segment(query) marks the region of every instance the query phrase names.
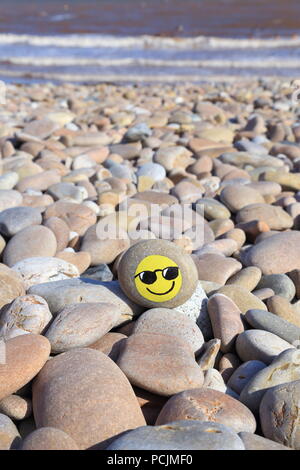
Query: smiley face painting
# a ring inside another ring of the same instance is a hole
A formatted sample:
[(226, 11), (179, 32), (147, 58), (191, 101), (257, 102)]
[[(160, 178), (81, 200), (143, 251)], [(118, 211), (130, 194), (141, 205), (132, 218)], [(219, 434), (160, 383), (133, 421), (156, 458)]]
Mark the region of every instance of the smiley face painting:
[(135, 277), (135, 284), (138, 291), (145, 298), (155, 302), (164, 302), (172, 299), (178, 294), (182, 286), (182, 275), (180, 269), (176, 263), (176, 262), (165, 256), (157, 255), (152, 255), (144, 258), (139, 264), (136, 270)]
[(196, 288), (198, 280), (198, 274), (197, 269), (191, 256), (173, 243), (165, 240), (154, 240), (152, 239), (139, 242), (128, 249), (122, 257), (118, 269), (118, 278), (120, 286), (127, 297), (139, 305), (151, 308), (156, 307), (163, 307), (172, 308), (183, 304), (194, 292)]

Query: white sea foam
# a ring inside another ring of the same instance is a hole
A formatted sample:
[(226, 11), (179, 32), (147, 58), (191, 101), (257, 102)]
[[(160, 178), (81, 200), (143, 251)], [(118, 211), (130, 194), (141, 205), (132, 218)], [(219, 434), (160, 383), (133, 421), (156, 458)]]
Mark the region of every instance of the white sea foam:
[(19, 44), (21, 43), (36, 46), (70, 47), (85, 48), (97, 47), (114, 48), (128, 48), (153, 49), (170, 48), (186, 50), (191, 49), (253, 49), (289, 47), (300, 47), (300, 37), (284, 38), (250, 38), (248, 39), (208, 37), (203, 36), (182, 38), (176, 37), (161, 37), (145, 35), (139, 36), (118, 36), (83, 34), (74, 34), (50, 36), (3, 33), (0, 36), (0, 44)]

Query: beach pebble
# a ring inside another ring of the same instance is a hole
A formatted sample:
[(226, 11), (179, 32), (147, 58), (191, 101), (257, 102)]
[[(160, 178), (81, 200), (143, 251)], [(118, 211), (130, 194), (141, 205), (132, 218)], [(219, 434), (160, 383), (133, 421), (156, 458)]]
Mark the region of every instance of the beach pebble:
[(96, 266), (100, 264), (108, 264), (112, 262), (116, 259), (118, 255), (129, 248), (130, 244), (129, 237), (125, 231), (121, 231), (120, 237), (118, 233), (115, 237), (108, 237), (104, 239), (100, 239), (97, 234), (97, 226), (93, 224), (87, 231), (84, 236), (83, 241), (81, 246), (81, 250), (86, 252), (90, 254), (91, 258), (91, 265)]
[(118, 365), (132, 384), (156, 394), (165, 396), (169, 396), (186, 389), (202, 387), (204, 378), (202, 372), (195, 360), (191, 346), (180, 338), (163, 334), (144, 333), (140, 334), (138, 333), (130, 336), (122, 345), (122, 350), (118, 359)]
[(261, 279), (257, 286), (258, 289), (263, 288), (270, 288), (274, 291), (275, 295), (278, 295), (287, 298), (290, 302), (294, 297), (296, 293), (296, 289), (294, 284), (288, 276), (284, 274), (271, 274), (269, 275), (264, 275)]
[(297, 419), (299, 406), (300, 394), (300, 380), (279, 385), (267, 391), (262, 400), (259, 411), (262, 430), (265, 437), (290, 447), (296, 450), (300, 450), (299, 424), (299, 420)]
[(118, 308), (112, 304), (104, 303), (82, 303), (78, 304), (71, 304), (67, 306), (57, 315), (45, 334), (51, 345), (51, 351), (55, 354), (61, 353), (77, 347), (85, 347), (93, 343), (110, 331), (118, 322), (120, 315)]
[(3, 189), (1, 190), (0, 191), (0, 211), (22, 205), (23, 198), (20, 192), (16, 190), (7, 190)]
[(113, 279), (113, 274), (107, 264), (100, 264), (93, 267), (91, 267), (86, 270), (82, 273), (82, 277), (84, 278), (91, 279), (104, 282), (105, 281), (112, 281)]
[(90, 344), (86, 347), (93, 349), (95, 349), (102, 352), (112, 359), (115, 363), (119, 356), (122, 345), (127, 336), (121, 333), (115, 332), (108, 332), (93, 343)]
[[(4, 343), (2, 343), (2, 352), (1, 350), (2, 360), (0, 366), (0, 398), (1, 400), (11, 394), (14, 393), (29, 382), (34, 377), (35, 377), (45, 364), (50, 354), (50, 342), (44, 337), (39, 335), (27, 334), (10, 339)], [(3, 363), (3, 354), (5, 354), (5, 363)]]
[(38, 209), (29, 207), (17, 207), (13, 208), (7, 209), (0, 213), (0, 231), (4, 236), (11, 237), (21, 230), (29, 226), (36, 225), (40, 225), (42, 221), (41, 213)]
[(159, 181), (163, 180), (166, 176), (166, 172), (165, 168), (161, 165), (156, 163), (149, 162), (141, 166), (136, 173), (137, 177), (146, 176), (151, 176), (151, 178), (155, 181)]
[(293, 220), (291, 216), (280, 207), (262, 203), (261, 204), (255, 203), (257, 204), (250, 204), (239, 210), (236, 219), (237, 223), (242, 223), (249, 222), (253, 220), (258, 220), (264, 222), (269, 226), (271, 230), (281, 230), (291, 228), (293, 225)]
[(12, 269), (20, 275), (24, 283), (26, 289), (29, 289), (32, 285), (57, 281), (79, 276), (79, 272), (76, 266), (62, 259), (51, 257), (45, 257), (47, 256), (40, 257), (36, 257), (23, 259), (12, 266)]
[(293, 345), (297, 346), (300, 342), (300, 327), (292, 324), (288, 321), (275, 315), (272, 313), (259, 310), (251, 310), (246, 311), (245, 317), (247, 321), (253, 328), (270, 332), (274, 334)]
[(17, 421), (23, 420), (30, 416), (32, 412), (32, 404), (30, 399), (22, 397), (18, 395), (10, 395), (0, 400), (0, 412), (11, 418), (12, 420)]
[(35, 226), (30, 226), (23, 229), (11, 238), (6, 247), (3, 254), (3, 262), (9, 266), (12, 266), (21, 261), (27, 258), (40, 257), (50, 257), (54, 256), (57, 248), (57, 244), (55, 236), (51, 230), (46, 227), (37, 225)]
[(17, 428), (11, 419), (7, 416), (1, 413), (0, 416), (0, 450), (17, 450), (21, 442), (21, 438), (19, 432)]
[(28, 435), (23, 441), (21, 446), (21, 450), (39, 451), (62, 450), (78, 450), (78, 446), (72, 438), (62, 430), (52, 427), (41, 427)]
[(177, 394), (169, 399), (162, 409), (157, 419), (156, 425), (166, 424), (173, 421), (184, 420), (189, 420), (210, 421), (222, 424), (230, 427), (236, 432), (246, 431), (249, 432), (255, 432), (256, 426), (256, 421), (250, 410), (244, 405), (237, 400), (223, 393), (212, 389), (198, 388), (193, 390), (187, 390)]
[(58, 217), (65, 221), (71, 231), (77, 232), (80, 236), (84, 235), (89, 227), (96, 223), (96, 215), (93, 210), (85, 205), (72, 202), (62, 201), (57, 201), (48, 207), (47, 208), (44, 214), (45, 221), (51, 217)]
[(251, 360), (246, 362), (245, 362), (238, 367), (233, 373), (229, 379), (227, 385), (240, 395), (243, 389), (248, 383), (258, 372), (267, 367), (263, 362), (256, 360)]
[(267, 302), (268, 310), (279, 317), (299, 327), (300, 327), (300, 316), (299, 312), (295, 309), (296, 304), (291, 304), (286, 298), (279, 296), (274, 296), (268, 297)]
[(293, 346), (276, 335), (267, 331), (257, 329), (253, 330), (248, 330), (242, 333), (237, 337), (236, 344), (236, 350), (241, 360), (245, 362), (251, 360), (258, 360), (268, 365), (272, 362), (275, 357), (282, 352), (293, 347)]
[(197, 362), (200, 367), (203, 371), (213, 368), (214, 368), (215, 364), (220, 348), (221, 341), (218, 339), (212, 339), (207, 342), (204, 345), (202, 349), (201, 353), (197, 358)]
[(118, 270), (118, 276), (121, 287), (127, 296), (132, 299), (136, 303), (149, 308), (156, 307), (175, 307), (182, 304), (191, 297), (196, 289), (198, 277), (196, 267), (191, 257), (181, 249), (166, 240), (146, 240), (138, 243), (129, 248), (123, 256), (120, 262)]
[(21, 296), (25, 294), (25, 288), (24, 284), (20, 275), (8, 267), (4, 264), (0, 263), (0, 308), (7, 304), (11, 302), (17, 297)]
[[(76, 348), (52, 359), (48, 362), (38, 376), (33, 387), (33, 404), (35, 420), (38, 428), (45, 427), (55, 427), (67, 433), (77, 444), (80, 450), (94, 447), (101, 448), (106, 447), (109, 439), (125, 431), (145, 425), (145, 421), (133, 391), (126, 377), (111, 359), (101, 352), (85, 348)], [(109, 407), (107, 403), (107, 397), (109, 397)]]
[(219, 371), (213, 368), (208, 368), (204, 373), (204, 379), (203, 388), (207, 388), (219, 391), (223, 393), (226, 393), (227, 388), (222, 377), (222, 376)]
[(220, 218), (221, 219), (229, 219), (231, 215), (230, 211), (220, 202), (212, 198), (202, 198), (195, 202), (195, 209), (200, 215), (203, 211), (204, 216), (208, 221)]
[(0, 337), (7, 340), (16, 336), (22, 335), (27, 333), (40, 334), (45, 330), (46, 326), (50, 323), (52, 316), (50, 312), (46, 301), (41, 297), (33, 295), (27, 295), (18, 297), (10, 304), (3, 306), (0, 312)]
[(168, 425), (156, 426), (147, 426), (139, 428), (124, 435), (116, 439), (106, 450), (205, 450), (244, 450), (244, 446), (241, 440), (238, 436), (232, 429), (218, 423), (204, 423), (181, 420), (176, 422), (168, 423)]
[(220, 350), (224, 353), (230, 352), (234, 349), (235, 341), (238, 335), (244, 331), (244, 326), (241, 317), (241, 312), (235, 303), (228, 297), (222, 294), (215, 294), (209, 298), (207, 306), (212, 326), (214, 337), (221, 340)]
[(252, 433), (242, 432), (238, 434), (245, 446), (245, 450), (253, 450), (258, 451), (262, 450), (269, 451), (274, 451), (293, 450), (290, 448), (285, 446), (274, 441)]
[(19, 177), (17, 173), (12, 171), (13, 172), (8, 172), (0, 176), (0, 190), (11, 190), (15, 187), (19, 180)]
[(258, 268), (254, 266), (250, 266), (241, 270), (229, 278), (226, 283), (228, 285), (238, 285), (246, 289), (251, 292), (252, 291), (256, 288), (261, 278), (262, 274), (259, 268)]
[(134, 334), (141, 334), (146, 333), (171, 335), (181, 339), (189, 344), (195, 353), (199, 352), (203, 345), (204, 341), (201, 331), (194, 321), (181, 313), (179, 313), (175, 310), (164, 308), (155, 308), (147, 311), (142, 314), (135, 323)]
[(231, 184), (233, 185), (229, 185), (223, 189), (220, 195), (220, 198), (223, 203), (230, 211), (234, 213), (239, 211), (245, 207), (251, 204), (263, 204), (264, 200), (263, 196), (257, 191), (247, 185)]
[(266, 391), (280, 384), (292, 382), (296, 380), (300, 380), (300, 351), (296, 349), (288, 349), (279, 354), (271, 363), (269, 366), (262, 369), (252, 376), (241, 392), (240, 399), (246, 406), (254, 412), (258, 412), (261, 401)]
[(221, 287), (218, 291), (219, 294), (223, 294), (231, 299), (237, 306), (240, 310), (243, 315), (246, 311), (250, 309), (254, 309), (267, 310), (266, 306), (260, 299), (243, 287), (239, 285), (228, 285)]
[(217, 254), (211, 253), (208, 253), (197, 256), (193, 254), (193, 259), (197, 268), (199, 280), (214, 282), (219, 284), (224, 285), (228, 279), (233, 275), (240, 271), (242, 267), (241, 263), (234, 259)]

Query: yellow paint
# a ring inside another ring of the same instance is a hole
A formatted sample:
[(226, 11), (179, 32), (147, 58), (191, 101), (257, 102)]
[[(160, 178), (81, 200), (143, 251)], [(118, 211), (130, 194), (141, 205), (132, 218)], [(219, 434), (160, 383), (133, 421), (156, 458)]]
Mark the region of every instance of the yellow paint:
[[(139, 264), (135, 272), (135, 285), (140, 295), (149, 300), (155, 302), (165, 302), (170, 300), (177, 296), (182, 286), (182, 275), (177, 263), (167, 257), (159, 255), (151, 255), (144, 258)], [(171, 280), (167, 278), (171, 276)], [(172, 269), (166, 269), (168, 268), (174, 268)]]

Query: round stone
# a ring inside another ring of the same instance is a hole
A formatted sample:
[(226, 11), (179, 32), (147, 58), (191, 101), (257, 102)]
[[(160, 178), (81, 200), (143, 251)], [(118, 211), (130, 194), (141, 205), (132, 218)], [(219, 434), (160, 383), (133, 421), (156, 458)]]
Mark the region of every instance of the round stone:
[(31, 399), (22, 397), (21, 396), (12, 394), (4, 398), (0, 401), (0, 413), (2, 413), (14, 420), (17, 421), (25, 419), (32, 414), (32, 406)]
[(54, 357), (45, 365), (35, 381), (33, 387), (33, 403), (34, 415), (37, 427), (55, 427), (67, 433), (77, 444), (80, 449), (95, 448), (105, 448), (108, 444), (108, 440), (119, 434), (146, 424), (136, 397), (127, 379), (116, 364), (104, 354), (99, 351), (86, 348), (77, 348)]
[(169, 423), (173, 421), (186, 420), (213, 421), (231, 427), (234, 431), (239, 432), (245, 431), (250, 432), (254, 432), (256, 428), (256, 421), (251, 411), (244, 405), (237, 400), (221, 392), (211, 389), (199, 388), (197, 389), (184, 391), (175, 395), (169, 399), (162, 409), (155, 424), (160, 425)]
[(137, 303), (149, 308), (154, 307), (175, 307), (182, 304), (191, 297), (196, 289), (198, 278), (197, 269), (191, 257), (181, 249), (174, 244), (164, 240), (145, 240), (134, 245), (125, 252), (120, 262), (118, 272), (118, 276), (121, 287), (127, 296)]
[(11, 237), (17, 233), (21, 230), (29, 226), (36, 225), (40, 225), (42, 221), (42, 217), (40, 212), (37, 208), (27, 207), (15, 207), (4, 210), (0, 214), (0, 233), (7, 237)]
[(252, 188), (247, 185), (236, 184), (232, 184), (225, 187), (222, 191), (220, 197), (221, 201), (233, 212), (237, 212), (244, 207), (250, 205), (248, 204), (264, 203), (264, 199), (262, 195), (256, 190)]
[(29, 226), (20, 231), (10, 239), (3, 253), (3, 262), (9, 266), (12, 266), (18, 262), (27, 258), (48, 256), (50, 257), (54, 256), (57, 248), (56, 238), (52, 231), (46, 227), (42, 226)]
[(299, 404), (300, 400), (300, 380), (279, 385), (267, 391), (262, 400), (259, 411), (262, 429), (263, 433), (265, 437), (290, 447), (296, 450), (300, 450), (300, 425), (298, 417)]
[(31, 433), (26, 437), (22, 443), (21, 450), (41, 451), (42, 450), (78, 450), (78, 447), (74, 440), (67, 434), (63, 431), (59, 429), (51, 427), (41, 427)]

